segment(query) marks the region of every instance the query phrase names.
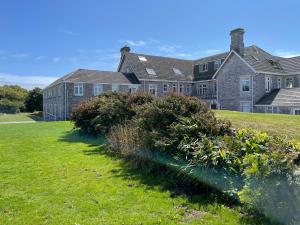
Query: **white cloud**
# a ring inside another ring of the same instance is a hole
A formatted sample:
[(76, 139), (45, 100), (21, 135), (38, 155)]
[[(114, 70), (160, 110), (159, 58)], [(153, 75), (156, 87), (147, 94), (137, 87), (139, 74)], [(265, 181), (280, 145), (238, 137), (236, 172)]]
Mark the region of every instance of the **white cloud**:
[(25, 58), (29, 56), (31, 54), (27, 53), (20, 53), (18, 54), (11, 54), (10, 57), (12, 58), (16, 58), (20, 59), (21, 58)]
[(39, 56), (35, 57), (35, 60), (40, 61), (38, 60), (42, 60), (46, 58), (46, 56)]
[(68, 29), (60, 29), (60, 32), (66, 35), (72, 36), (76, 36), (79, 34), (75, 32)]
[(275, 55), (286, 58), (297, 57), (295, 56), (300, 56), (300, 52), (293, 51), (283, 50), (276, 50), (275, 53)]
[(202, 52), (206, 54), (208, 55), (211, 54), (216, 54), (221, 53), (221, 50), (215, 49), (209, 49)]
[(27, 89), (31, 89), (35, 87), (38, 87), (43, 88), (47, 86), (58, 78), (59, 77), (43, 76), (28, 76), (14, 75), (10, 74), (0, 73), (0, 85), (19, 85)]
[(134, 47), (143, 47), (151, 45), (160, 42), (154, 39), (148, 39), (146, 40), (139, 40), (135, 41), (131, 40), (119, 40), (119, 43), (123, 43), (122, 44)]
[(57, 62), (61, 61), (61, 57), (55, 57), (51, 60), (55, 63), (59, 63)]

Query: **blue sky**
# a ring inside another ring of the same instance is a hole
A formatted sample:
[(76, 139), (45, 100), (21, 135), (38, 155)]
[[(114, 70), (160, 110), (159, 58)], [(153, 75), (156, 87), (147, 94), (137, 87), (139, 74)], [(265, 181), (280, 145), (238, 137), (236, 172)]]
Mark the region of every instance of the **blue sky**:
[(300, 31), (299, 27), (300, 15), (300, 1), (294, 0), (276, 1), (260, 0), (244, 1), (238, 0), (216, 1), (184, 0), (156, 0), (148, 1), (134, 0), (122, 1), (112, 0), (108, 1), (92, 0), (29, 0), (25, 1), (13, 0), (1, 0), (0, 11), (0, 84), (15, 83), (29, 88), (33, 86), (45, 86), (58, 77), (66, 74), (78, 68), (84, 68), (104, 70), (116, 70), (119, 58), (119, 50), (124, 44), (128, 44), (134, 52), (190, 59), (194, 59), (228, 50), (230, 42), (229, 31), (234, 28), (242, 27), (246, 30), (245, 39), (245, 45), (255, 44), (276, 55), (286, 56), (300, 55)]

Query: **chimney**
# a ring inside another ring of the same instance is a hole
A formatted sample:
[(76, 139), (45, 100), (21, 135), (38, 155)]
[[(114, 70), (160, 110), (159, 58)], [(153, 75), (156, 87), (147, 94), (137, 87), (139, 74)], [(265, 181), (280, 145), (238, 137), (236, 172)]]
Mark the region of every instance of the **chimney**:
[(120, 49), (121, 55), (123, 55), (127, 52), (131, 52), (129, 51), (131, 50), (130, 47), (125, 45), (125, 46)]
[(236, 29), (235, 29), (230, 32), (231, 38), (231, 43), (230, 50), (233, 50), (237, 52), (240, 56), (244, 57), (244, 34), (245, 32), (243, 28), (238, 28)]

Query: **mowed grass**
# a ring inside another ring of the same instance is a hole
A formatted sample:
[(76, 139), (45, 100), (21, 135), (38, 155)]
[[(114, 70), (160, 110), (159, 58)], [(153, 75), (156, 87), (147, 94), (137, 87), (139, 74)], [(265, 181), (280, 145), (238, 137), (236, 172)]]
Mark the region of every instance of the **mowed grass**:
[(252, 113), (248, 113), (232, 111), (220, 110), (214, 111), (218, 117), (227, 119), (231, 121), (234, 127), (241, 128), (245, 128), (249, 127), (265, 131), (272, 135), (278, 135), (289, 139), (293, 139), (300, 142), (300, 116), (291, 115), (277, 114), (270, 114)]
[(26, 113), (10, 114), (6, 114), (0, 113), (0, 122), (12, 122), (29, 121), (39, 121), (43, 119), (35, 114), (31, 113)]
[(165, 174), (153, 174), (129, 167), (120, 160), (109, 153), (103, 145), (104, 139), (84, 136), (72, 132), (73, 125), (69, 122), (42, 122), (26, 124), (0, 124), (0, 225), (39, 224), (75, 225), (112, 224), (210, 224), (219, 225), (252, 224), (268, 224), (262, 220), (240, 212), (241, 206), (229, 207), (216, 196), (208, 194), (187, 195), (180, 192), (175, 194), (172, 178)]

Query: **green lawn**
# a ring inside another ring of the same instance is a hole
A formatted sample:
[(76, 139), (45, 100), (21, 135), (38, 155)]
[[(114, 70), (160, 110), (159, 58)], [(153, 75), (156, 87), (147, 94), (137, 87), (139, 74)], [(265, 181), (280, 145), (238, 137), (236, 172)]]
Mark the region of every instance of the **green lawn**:
[(289, 139), (294, 139), (300, 142), (300, 116), (291, 115), (275, 114), (246, 113), (233, 111), (219, 110), (220, 111), (215, 111), (218, 117), (223, 118), (230, 120), (235, 127), (241, 128), (250, 127), (261, 130), (265, 131), (273, 135), (279, 135), (285, 137)]
[(240, 212), (240, 207), (228, 207), (215, 195), (204, 194), (188, 195), (174, 190), (172, 179), (168, 175), (160, 174), (153, 175), (143, 171), (131, 168), (118, 159), (107, 152), (101, 138), (84, 137), (71, 131), (73, 126), (70, 122), (42, 122), (26, 124), (0, 124), (0, 225), (8, 225), (28, 224), (32, 225), (39, 224), (75, 225), (110, 224), (202, 224), (224, 225), (245, 224), (251, 225), (267, 223)]
[(31, 113), (27, 113), (9, 114), (4, 114), (0, 113), (0, 122), (12, 122), (29, 121), (38, 121), (43, 119), (35, 114)]

